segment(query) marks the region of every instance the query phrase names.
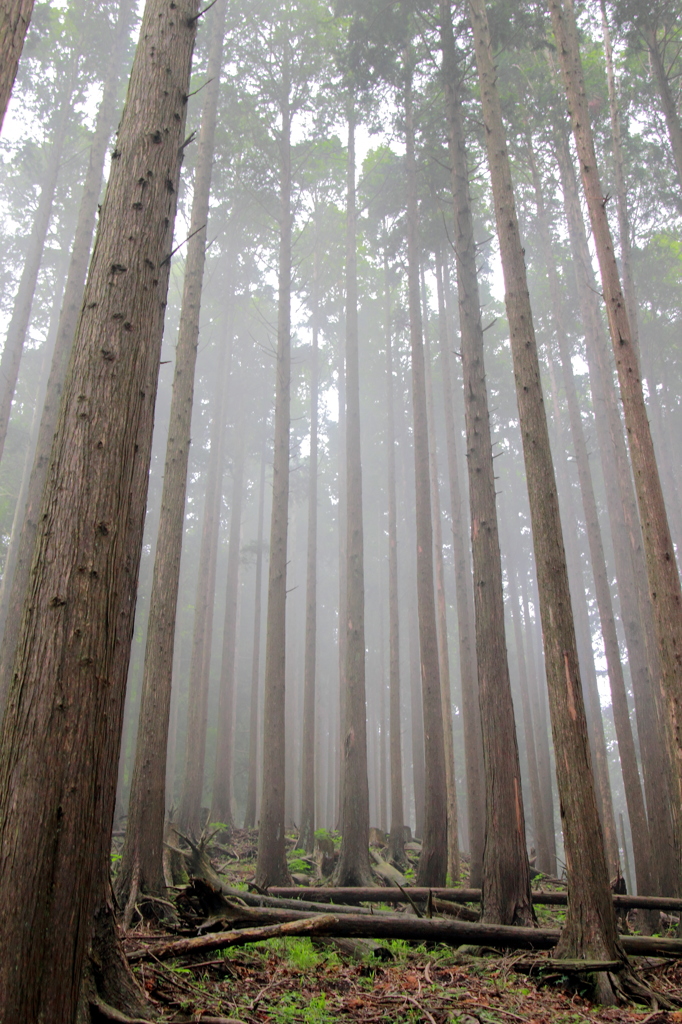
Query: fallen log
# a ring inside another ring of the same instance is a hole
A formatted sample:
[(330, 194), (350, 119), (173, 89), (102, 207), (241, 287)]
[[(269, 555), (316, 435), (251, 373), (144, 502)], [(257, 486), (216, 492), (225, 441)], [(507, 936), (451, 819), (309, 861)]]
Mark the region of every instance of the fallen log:
[[(303, 889), (296, 887), (273, 887), (268, 888), (268, 895), (272, 897), (294, 899), (304, 896), (308, 899), (314, 895), (315, 901), (321, 903), (329, 902), (353, 904), (363, 902), (408, 903), (407, 894), (415, 901), (426, 901), (430, 892), (434, 898), (462, 903), (478, 903), (482, 899), (480, 889), (404, 887), (404, 893), (399, 887), (314, 887)], [(640, 909), (682, 910), (682, 899), (670, 897), (622, 895), (613, 894), (614, 906), (618, 908)], [(567, 906), (567, 892), (535, 891), (532, 895), (533, 904)]]

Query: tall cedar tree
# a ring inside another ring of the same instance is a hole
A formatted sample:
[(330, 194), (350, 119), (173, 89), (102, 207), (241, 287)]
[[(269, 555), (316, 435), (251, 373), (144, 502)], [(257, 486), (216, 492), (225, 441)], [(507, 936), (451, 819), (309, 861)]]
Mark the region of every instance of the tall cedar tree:
[(357, 267), (355, 155), (355, 97), (351, 86), (348, 97), (348, 126), (346, 238), (346, 575), (345, 616), (345, 715), (342, 755), (343, 801), (341, 818), (342, 844), (335, 880), (338, 885), (372, 885), (372, 878), (368, 851), (369, 831), (369, 790), (368, 786), (365, 669), (364, 549), (363, 538), (362, 475), (360, 439), (360, 406), (357, 300)]
[(136, 753), (131, 786), (125, 842), (117, 882), (118, 899), (134, 907), (139, 891), (158, 894), (164, 887), (163, 856), (166, 762), (177, 604), (196, 360), (210, 188), (226, 7), (226, 0), (220, 0), (210, 19), (211, 41), (207, 72), (208, 80), (199, 135), (192, 212), (174, 376), (158, 534), (150, 600)]
[(251, 670), (251, 682), (249, 724), (249, 749), (247, 795), (244, 822), (244, 828), (254, 828), (256, 824), (258, 773), (258, 739), (260, 660), (262, 607), (262, 574), (265, 490), (266, 446), (264, 443), (261, 451), (260, 470), (255, 580), (253, 640)]
[(413, 55), (409, 45), (404, 52), (404, 90), (407, 196), (408, 295), (411, 355), (416, 514), (417, 596), (423, 715), (424, 721), (425, 786), (424, 826), (416, 883), (421, 886), (440, 886), (445, 884), (447, 873), (447, 843), (443, 841), (447, 826), (446, 776), (442, 702), (434, 589), (433, 542), (424, 346), (420, 305), (418, 211), (413, 93)]
[(19, 62), (34, 6), (34, 0), (9, 0), (0, 7), (0, 128), (1, 130), (17, 71)]
[(195, 0), (148, 0), (91, 264), (43, 502), (32, 575), (3, 726), (0, 762), (0, 933), (5, 954), (0, 965), (0, 1018), (7, 1021), (37, 1020), (57, 1024), (73, 1020), (95, 898), (108, 857), (126, 681), (132, 635), (150, 461), (154, 408), (167, 293), (191, 62), (199, 3)]
[(580, 165), (582, 180), (600, 268), (603, 290), (621, 393), (643, 535), (648, 578), (663, 683), (675, 744), (677, 797), (673, 804), (678, 845), (682, 845), (682, 816), (680, 809), (682, 794), (682, 592), (674, 548), (672, 543), (643, 392), (638, 359), (620, 283), (619, 273), (601, 187), (584, 84), (573, 1), (548, 0)]
[[(505, 136), (484, 0), (470, 0), (469, 7), (476, 54), (497, 228), (506, 289), (506, 303), (531, 514), (543, 632), (547, 676), (568, 877), (569, 899), (566, 923), (556, 952), (562, 957), (624, 958), (618, 937), (593, 783), (587, 732), (557, 494), (542, 393), (538, 357)], [(596, 981), (599, 998), (612, 1002), (614, 995), (610, 977), (599, 973)]]
[(455, 246), (461, 331), (473, 562), (477, 669), (485, 771), (486, 801), (486, 832), (482, 877), (482, 919), (489, 923), (529, 925), (534, 919), (530, 894), (530, 873), (526, 847), (519, 758), (506, 647), (501, 558), (498, 531), (493, 458), (484, 363), (484, 343), (481, 316), (462, 109), (450, 10), (441, 6), (443, 48), (455, 218)]

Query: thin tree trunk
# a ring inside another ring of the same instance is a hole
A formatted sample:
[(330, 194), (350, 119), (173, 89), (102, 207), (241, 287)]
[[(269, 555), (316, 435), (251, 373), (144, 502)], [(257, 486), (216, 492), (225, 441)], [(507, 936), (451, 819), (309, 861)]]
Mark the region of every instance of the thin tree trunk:
[[(108, 863), (123, 708), (133, 626), (149, 473), (155, 400), (169, 272), (198, 0), (148, 0), (119, 134), (118, 157), (113, 162), (52, 453), (50, 473), (43, 500), (31, 586), (25, 609), (0, 744), (0, 891), (0, 931), (4, 952), (0, 966), (0, 1019), (61, 1024), (75, 1017), (81, 974), (104, 863)], [(159, 128), (158, 138), (148, 133), (150, 122)]]
[(289, 502), (289, 439), (290, 435), (292, 224), (291, 196), (292, 184), (291, 151), (291, 121), (290, 41), (286, 37), (283, 43), (284, 58), (281, 88), (280, 181), (280, 232), (278, 282), (278, 313), (275, 406), (275, 431), (273, 461), (273, 491), (270, 535), (264, 703), (262, 792), (256, 882), (263, 888), (288, 878), (285, 845), (285, 772), (286, 579)]
[(254, 828), (257, 820), (258, 762), (258, 736), (261, 632), (262, 608), (262, 577), (266, 452), (266, 447), (264, 443), (261, 453), (257, 537), (254, 607), (253, 646), (252, 654), (249, 729), (249, 750), (247, 796), (244, 824), (244, 828)]
[(225, 823), (229, 829), (234, 825), (234, 796), (233, 771), (236, 692), (235, 671), (237, 650), (240, 559), (244, 474), (246, 425), (242, 399), (238, 400), (239, 412), (235, 425), (236, 435), (236, 450), (233, 463), (233, 487), (230, 515), (229, 545), (226, 578), (226, 591), (218, 713), (218, 730), (211, 811), (211, 821)]
[(0, 129), (1, 129), (9, 102), (34, 5), (34, 0), (10, 0), (0, 8)]
[(345, 680), (347, 635), (346, 623), (347, 617), (347, 527), (346, 519), (347, 499), (346, 464), (346, 375), (344, 346), (340, 343), (338, 366), (338, 395), (339, 411), (338, 434), (339, 441), (338, 462), (338, 475), (339, 485), (337, 513), (339, 548), (339, 602), (337, 627), (338, 639), (338, 660), (339, 704), (337, 748), (338, 762), (338, 783), (334, 819), (337, 831), (341, 830), (344, 801), (344, 746), (346, 703), (346, 684)]
[(676, 797), (671, 803), (678, 849), (682, 844), (682, 695), (682, 592), (645, 405), (637, 357), (621, 287), (592, 138), (572, 1), (550, 0), (549, 4), (580, 163), (582, 180), (598, 258), (626, 424), (643, 536), (649, 586), (662, 680), (674, 742)]
[(355, 123), (355, 98), (351, 92), (348, 99), (348, 133), (346, 271), (346, 521), (347, 532), (346, 609), (345, 716), (343, 746), (343, 779), (342, 844), (336, 876), (336, 885), (365, 885), (371, 877), (368, 847), (369, 819), (369, 796), (367, 762), (367, 740), (365, 676), (364, 542), (363, 537), (362, 470), (361, 462), (357, 298)]
[[(469, 4), (479, 75), (489, 163), (506, 291), (506, 301), (534, 541), (550, 705), (569, 884), (569, 900), (566, 922), (557, 951), (561, 956), (618, 958), (623, 956), (617, 933), (592, 776), (586, 723), (559, 510), (524, 262), (515, 207), (511, 175), (484, 0), (470, 0)], [(608, 976), (598, 975), (597, 990), (601, 1000), (612, 1001), (614, 997)]]
[(670, 82), (665, 70), (663, 58), (658, 41), (655, 29), (647, 26), (644, 33), (651, 60), (651, 66), (659, 94), (669, 136), (679, 185), (682, 187), (682, 126), (676, 104), (670, 86)]
[(310, 853), (314, 848), (316, 782), (315, 775), (316, 726), (316, 659), (317, 637), (317, 532), (318, 510), (318, 406), (319, 402), (318, 363), (318, 301), (319, 245), (316, 235), (314, 261), (310, 398), (310, 443), (308, 497), (308, 520), (306, 586), (306, 614), (304, 668), (304, 693), (302, 751), (302, 804), (299, 846)]
[(385, 321), (387, 373), (387, 464), (388, 543), (389, 658), (389, 687), (391, 810), (390, 814), (391, 828), (389, 840), (389, 859), (397, 868), (402, 869), (407, 865), (404, 847), (404, 816), (403, 769), (401, 733), (400, 654), (400, 627), (398, 577), (397, 530), (396, 462), (395, 455), (396, 439), (394, 407), (394, 376), (391, 318), (391, 301), (387, 254), (384, 250)]
[(3, 633), (0, 648), (0, 720), (15, 655), (21, 615), (28, 584), (38, 522), (39, 508), (49, 468), (49, 460), (71, 349), (81, 305), (101, 189), (105, 155), (115, 116), (124, 45), (130, 28), (133, 0), (121, 0), (111, 55), (103, 87), (102, 100), (97, 114), (64, 293), (52, 360), (40, 422), (22, 522), (17, 533), (13, 529), (0, 591), (0, 627)]
[[(209, 82), (204, 102), (199, 140), (190, 232), (185, 275), (165, 461), (161, 507), (150, 598), (138, 733), (124, 847), (116, 887), (120, 903), (133, 907), (139, 891), (157, 894), (165, 889), (163, 862), (167, 751), (178, 594), (195, 375), (209, 199), (226, 8), (225, 0), (220, 0), (209, 24), (213, 33), (207, 71)], [(189, 817), (184, 822), (197, 826)]]

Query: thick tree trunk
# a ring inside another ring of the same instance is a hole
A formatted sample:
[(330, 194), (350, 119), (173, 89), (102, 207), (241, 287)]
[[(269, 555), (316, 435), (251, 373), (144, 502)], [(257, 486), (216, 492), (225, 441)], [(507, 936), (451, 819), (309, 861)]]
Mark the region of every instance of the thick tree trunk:
[[(492, 448), (484, 364), (484, 349), (477, 276), (475, 270), (475, 248), (468, 191), (468, 174), (461, 122), (462, 115), (457, 86), (454, 47), (446, 45), (447, 62), (446, 79), (449, 95), (448, 107), (455, 204), (455, 229), (465, 407), (474, 581), (476, 641), (480, 709), (484, 753), (487, 815), (482, 885), (484, 895), (483, 918), (486, 922), (525, 925), (533, 921), (521, 786), (521, 777), (506, 647), (501, 561), (498, 530)], [(443, 17), (446, 36), (451, 24)]]
[(387, 426), (386, 431), (387, 461), (388, 543), (389, 667), (390, 765), (391, 795), (389, 859), (399, 870), (407, 866), (404, 846), (404, 817), (403, 766), (401, 736), (400, 649), (400, 626), (398, 576), (397, 528), (396, 461), (395, 457), (396, 437), (394, 407), (394, 372), (391, 318), (391, 303), (387, 255), (384, 251), (384, 268), (387, 398)]
[(582, 180), (596, 247), (623, 405), (643, 537), (649, 586), (663, 685), (674, 742), (676, 797), (671, 803), (678, 847), (682, 846), (682, 815), (680, 808), (682, 795), (682, 593), (644, 399), (637, 357), (621, 287), (592, 138), (572, 1), (550, 0), (549, 4), (580, 164)]
[(29, 26), (35, 0), (8, 0), (0, 10), (0, 130), (3, 123), (16, 75), (25, 37)]
[(0, 720), (15, 655), (22, 610), (27, 589), (37, 529), (39, 508), (49, 466), (49, 460), (71, 349), (81, 305), (101, 189), (106, 149), (114, 123), (123, 52), (132, 16), (133, 0), (121, 0), (110, 60), (103, 86), (102, 100), (97, 114), (66, 282), (63, 295), (59, 323), (26, 498), (25, 509), (18, 531), (13, 530), (0, 592), (0, 627), (3, 633), (0, 648)]
[(405, 53), (406, 67), (404, 93), (407, 190), (408, 295), (410, 330), (415, 478), (416, 522), (417, 596), (424, 728), (425, 778), (424, 832), (417, 874), (418, 885), (443, 885), (447, 871), (447, 851), (442, 839), (447, 827), (447, 801), (444, 738), (436, 613), (434, 591), (433, 542), (424, 346), (420, 305), (417, 184), (416, 175), (411, 53)]
[(229, 545), (226, 578), (226, 589), (218, 712), (218, 729), (211, 811), (211, 821), (225, 823), (230, 829), (234, 824), (234, 796), (233, 773), (236, 692), (235, 669), (236, 661), (240, 571), (240, 561), (245, 452), (246, 425), (242, 398), (235, 403), (239, 405), (239, 414), (235, 423), (236, 447), (232, 470), (233, 486), (230, 515)]
[(82, 970), (103, 863), (108, 861), (121, 727), (145, 514), (154, 411), (189, 82), (199, 0), (148, 0), (89, 274), (44, 495), (32, 577), (2, 731), (0, 767), (0, 934), (5, 952), (0, 965), (0, 1018), (7, 1021), (41, 1020), (48, 1024), (62, 1024), (75, 1016)]
[(285, 679), (286, 657), (286, 585), (289, 500), (289, 441), (290, 435), (292, 224), (291, 196), (292, 184), (291, 151), (291, 121), (290, 41), (286, 37), (283, 42), (283, 76), (281, 85), (280, 184), (280, 233), (278, 279), (278, 313), (275, 406), (275, 431), (273, 461), (273, 491), (270, 535), (264, 700), (262, 793), (256, 881), (260, 887), (281, 883), (288, 877), (285, 846)]
[(303, 709), (301, 819), (299, 846), (311, 854), (314, 846), (316, 781), (315, 776), (316, 712), (317, 582), (318, 456), (318, 405), (319, 401), (318, 364), (318, 301), (319, 245), (316, 237), (314, 263), (310, 397), (310, 446), (308, 492), (308, 525), (306, 571), (306, 614), (304, 668), (304, 705)]
[[(507, 150), (484, 0), (470, 0), (469, 6), (474, 37), (497, 226), (506, 290), (506, 301), (534, 541), (550, 705), (569, 884), (569, 902), (566, 922), (558, 949), (562, 956), (614, 959), (622, 956), (617, 934), (592, 775), (579, 668), (557, 494), (542, 393), (536, 345)], [(607, 976), (599, 975), (598, 992), (603, 1001), (614, 999)]]
[(207, 72), (209, 80), (205, 97), (199, 138), (192, 212), (174, 376), (159, 523), (149, 609), (136, 754), (129, 803), (125, 842), (117, 882), (117, 895), (122, 904), (135, 903), (138, 891), (158, 894), (165, 888), (163, 862), (167, 751), (172, 675), (188, 461), (191, 442), (191, 423), (209, 199), (226, 5), (224, 0), (220, 0), (209, 24), (213, 34)]
[(650, 836), (662, 891), (669, 896), (679, 892), (677, 860), (671, 811), (672, 777), (671, 753), (665, 728), (659, 666), (655, 642), (639, 523), (630, 469), (600, 314), (597, 285), (594, 278), (575, 175), (565, 135), (559, 130), (556, 137), (557, 154), (578, 294), (584, 328), (595, 420), (611, 530), (621, 613), (625, 636), (636, 711)]
[(257, 820), (258, 764), (258, 739), (261, 627), (262, 613), (262, 574), (265, 490), (266, 447), (264, 443), (261, 455), (258, 515), (254, 607), (253, 647), (252, 652), (249, 729), (249, 750), (247, 796), (244, 823), (244, 828), (254, 828)]
[(357, 292), (355, 149), (355, 102), (352, 93), (349, 97), (348, 133), (346, 272), (346, 546), (346, 614), (345, 709), (343, 748), (343, 775), (342, 846), (336, 875), (337, 885), (366, 885), (371, 877), (368, 848), (369, 812), (365, 678), (364, 544), (363, 537), (362, 472), (361, 464)]
[[(465, 520), (460, 484), (460, 467), (461, 459), (455, 427), (450, 359), (450, 345), (445, 298), (445, 285), (441, 252), (436, 252), (436, 267), (439, 313), (439, 336), (449, 478), (458, 629), (460, 677), (466, 773), (469, 846), (469, 883), (480, 887), (482, 879), (482, 867), (485, 836), (485, 800), (483, 750), (475, 648), (472, 579), (469, 546), (465, 530)], [(455, 244), (462, 239), (458, 232)], [(467, 248), (465, 252), (476, 252)]]

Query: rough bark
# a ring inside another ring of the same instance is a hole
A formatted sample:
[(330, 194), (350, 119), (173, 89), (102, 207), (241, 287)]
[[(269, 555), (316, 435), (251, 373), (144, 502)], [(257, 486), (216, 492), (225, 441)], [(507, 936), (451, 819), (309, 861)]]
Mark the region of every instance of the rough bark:
[[(470, 0), (469, 5), (478, 67), (489, 165), (506, 291), (506, 303), (530, 505), (550, 705), (569, 884), (569, 899), (566, 923), (558, 949), (561, 956), (616, 960), (622, 953), (617, 934), (592, 776), (586, 723), (557, 494), (542, 393), (537, 352), (523, 254), (516, 214), (510, 168), (484, 1)], [(598, 991), (602, 1000), (613, 1000), (614, 996), (606, 975), (599, 975)]]
[(425, 779), (424, 827), (421, 852), (417, 870), (417, 882), (422, 885), (443, 885), (447, 872), (447, 850), (442, 838), (447, 826), (447, 805), (444, 736), (438, 642), (434, 588), (432, 513), (431, 501), (428, 429), (424, 348), (420, 302), (417, 187), (415, 153), (415, 138), (412, 81), (412, 53), (405, 53), (406, 63), (404, 93), (407, 193), (408, 304), (409, 308), (412, 386), (416, 521), (417, 598), (424, 729)]
[(1, 129), (10, 98), (34, 5), (34, 0), (8, 0), (0, 10), (0, 129)]
[(258, 516), (255, 582), (253, 639), (249, 723), (249, 751), (247, 797), (244, 821), (244, 828), (255, 828), (257, 817), (258, 760), (258, 737), (261, 629), (262, 609), (262, 578), (266, 451), (265, 444), (261, 453)]
[(283, 882), (288, 876), (285, 847), (285, 715), (286, 587), (289, 490), (289, 439), (290, 435), (292, 224), (291, 110), (290, 43), (287, 37), (282, 43), (283, 53), (280, 111), (282, 122), (280, 137), (280, 227), (278, 281), (278, 309), (272, 506), (270, 531), (263, 730), (263, 769), (261, 807), (256, 882), (262, 887)]
[(198, 0), (148, 0), (91, 264), (43, 500), (33, 570), (2, 731), (0, 770), (0, 933), (5, 951), (0, 968), (0, 1018), (9, 1021), (39, 1020), (53, 1024), (73, 1020), (103, 860), (108, 861), (122, 715), (133, 625), (150, 460), (154, 407), (169, 274), (181, 154)]
[(121, 0), (112, 51), (103, 86), (102, 100), (98, 109), (62, 303), (59, 322), (26, 497), (22, 521), (13, 529), (0, 591), (0, 627), (3, 633), (0, 648), (0, 718), (15, 654), (22, 609), (27, 588), (36, 535), (39, 507), (49, 467), (49, 458), (74, 335), (80, 310), (101, 190), (105, 155), (115, 118), (118, 85), (122, 71), (122, 55), (132, 16), (133, 0)]
[(619, 382), (639, 510), (662, 681), (674, 743), (676, 799), (671, 802), (678, 849), (682, 845), (680, 805), (682, 794), (682, 592), (644, 399), (638, 361), (622, 291), (599, 175), (589, 118), (572, 0), (550, 0), (549, 4), (576, 145), (579, 156), (582, 180), (599, 263), (604, 296)]
[(355, 124), (356, 114), (353, 94), (349, 95), (346, 231), (346, 557), (345, 654), (345, 715), (343, 745), (343, 770), (342, 845), (336, 875), (337, 884), (366, 885), (371, 878), (368, 849), (369, 811), (365, 677), (364, 543), (363, 538), (362, 472), (361, 460), (357, 296)]
[(166, 452), (160, 515), (149, 608), (136, 753), (131, 785), (125, 841), (117, 882), (117, 895), (122, 904), (135, 903), (137, 891), (159, 894), (164, 888), (163, 853), (168, 736), (176, 620), (188, 461), (191, 442), (191, 423), (209, 199), (226, 6), (225, 0), (220, 0), (208, 24), (213, 32), (207, 73), (209, 80), (205, 97), (198, 146), (190, 234), (188, 246)]

